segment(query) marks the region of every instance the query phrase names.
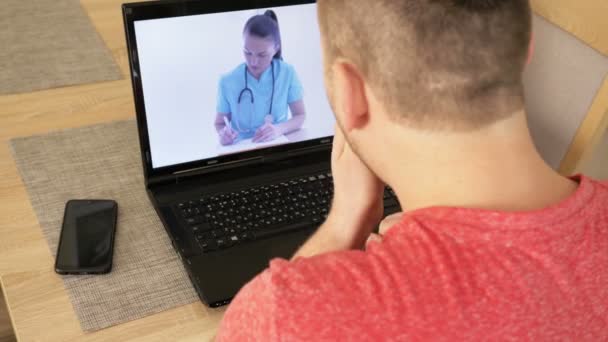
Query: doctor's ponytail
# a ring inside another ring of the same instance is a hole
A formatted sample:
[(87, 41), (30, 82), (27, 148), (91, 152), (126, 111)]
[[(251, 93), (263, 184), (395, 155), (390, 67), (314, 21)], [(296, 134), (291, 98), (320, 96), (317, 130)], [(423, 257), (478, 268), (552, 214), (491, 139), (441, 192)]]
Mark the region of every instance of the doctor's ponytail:
[(282, 51), (282, 45), (281, 38), (277, 16), (275, 12), (271, 10), (267, 10), (263, 15), (256, 15), (250, 18), (246, 23), (244, 29), (244, 33), (248, 33), (263, 38), (271, 36), (275, 43), (279, 48), (273, 58), (283, 60)]

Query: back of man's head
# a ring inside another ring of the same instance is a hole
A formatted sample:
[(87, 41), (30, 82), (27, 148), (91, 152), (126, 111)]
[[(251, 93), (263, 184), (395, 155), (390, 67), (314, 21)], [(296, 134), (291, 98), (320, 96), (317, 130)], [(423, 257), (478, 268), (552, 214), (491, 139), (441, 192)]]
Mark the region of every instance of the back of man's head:
[(473, 130), (506, 118), (523, 107), (522, 73), (526, 63), (531, 32), (531, 12), (528, 0), (322, 0), (318, 1), (320, 25), (324, 38), (326, 63), (330, 65), (339, 58), (353, 63), (393, 117), (413, 128), (428, 129)]

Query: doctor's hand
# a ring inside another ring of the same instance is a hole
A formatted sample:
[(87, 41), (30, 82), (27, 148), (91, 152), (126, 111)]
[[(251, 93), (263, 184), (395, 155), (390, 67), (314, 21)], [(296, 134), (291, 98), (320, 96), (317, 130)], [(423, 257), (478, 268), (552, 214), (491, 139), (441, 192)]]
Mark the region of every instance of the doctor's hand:
[(327, 226), (333, 230), (333, 235), (347, 241), (350, 248), (361, 249), (372, 232), (382, 218), (383, 212), (383, 198), (384, 184), (361, 160), (353, 150), (344, 136), (339, 126), (336, 126), (331, 159), (334, 188), (334, 198), (327, 221), (333, 223)]
[(224, 128), (219, 131), (220, 143), (225, 146), (233, 144), (237, 137), (238, 137), (238, 133), (229, 126), (225, 126)]
[(265, 124), (256, 130), (255, 134), (252, 140), (254, 142), (263, 142), (270, 141), (275, 139), (282, 134), (280, 128), (276, 125), (272, 124), (272, 118), (270, 115), (265, 117)]

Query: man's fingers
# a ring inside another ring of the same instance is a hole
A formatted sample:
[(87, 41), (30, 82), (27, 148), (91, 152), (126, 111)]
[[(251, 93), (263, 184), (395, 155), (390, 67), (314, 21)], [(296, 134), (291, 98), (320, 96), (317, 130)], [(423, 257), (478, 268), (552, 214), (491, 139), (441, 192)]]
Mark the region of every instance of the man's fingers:
[(382, 236), (378, 234), (372, 233), (371, 233), (366, 241), (365, 246), (366, 250), (371, 242), (381, 242), (382, 240)]
[(401, 221), (403, 214), (403, 212), (399, 212), (388, 216), (383, 220), (380, 222), (379, 229), (379, 233), (380, 235), (384, 235), (387, 231), (389, 229)]

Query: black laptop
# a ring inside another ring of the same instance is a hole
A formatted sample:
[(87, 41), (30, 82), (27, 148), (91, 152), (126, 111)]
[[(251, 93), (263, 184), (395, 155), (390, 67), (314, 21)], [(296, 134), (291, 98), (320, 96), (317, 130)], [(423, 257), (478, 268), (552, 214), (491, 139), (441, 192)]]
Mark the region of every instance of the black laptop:
[[(267, 267), (270, 260), (276, 257), (290, 258), (293, 254), (325, 219), (332, 199), (333, 189), (330, 162), (334, 120), (323, 86), (323, 71), (315, 1), (258, 0), (254, 1), (175, 1), (123, 4), (123, 12), (146, 190), (201, 300), (213, 308), (229, 303), (242, 286)], [(276, 15), (281, 35), (282, 60), (272, 62), (272, 78), (263, 74), (257, 79), (246, 73), (246, 53), (257, 53), (244, 48), (243, 26), (253, 16), (266, 13), (270, 8)], [(274, 123), (293, 119), (289, 104), (276, 104), (286, 99), (303, 101), (306, 111), (304, 123), (295, 130), (267, 141), (257, 142), (250, 136), (255, 127), (238, 127), (238, 120), (244, 126), (257, 120), (255, 105), (269, 106)], [(221, 143), (217, 127), (219, 112), (227, 105), (221, 100), (234, 106), (230, 118), (222, 121), (239, 135), (229, 144)], [(391, 189), (385, 191), (385, 214), (399, 211), (399, 205)], [(251, 91), (255, 99), (235, 99), (245, 88), (261, 86)]]

